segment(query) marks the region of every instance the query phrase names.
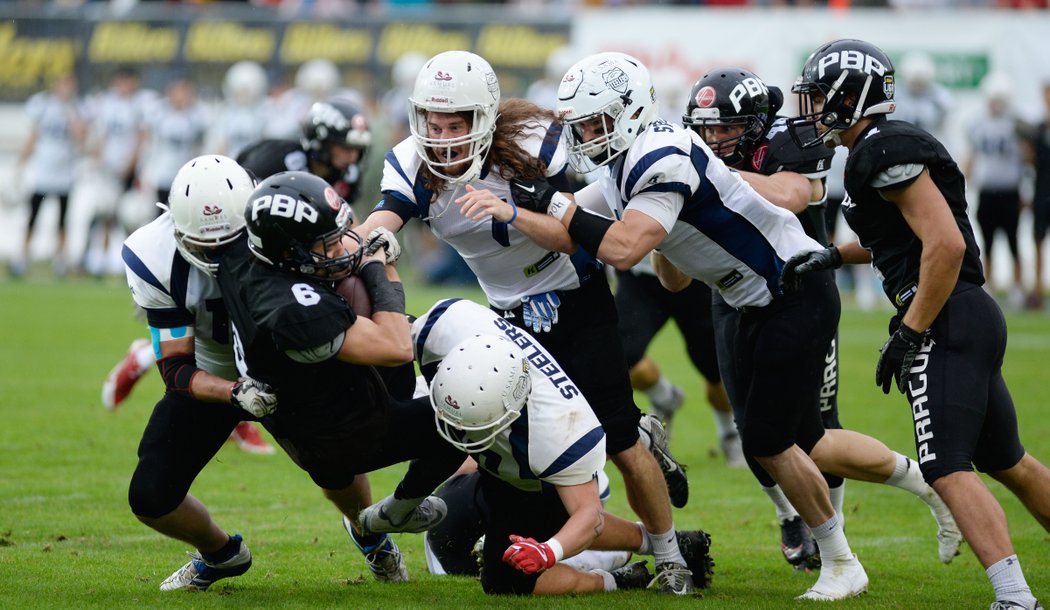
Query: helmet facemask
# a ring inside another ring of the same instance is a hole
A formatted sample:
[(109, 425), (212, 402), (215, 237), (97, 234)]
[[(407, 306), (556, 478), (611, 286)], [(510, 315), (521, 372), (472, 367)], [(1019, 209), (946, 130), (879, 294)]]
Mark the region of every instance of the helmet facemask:
[[(475, 180), (479, 177), (488, 152), (491, 146), (495, 129), (495, 115), (490, 119), (487, 109), (477, 108), (468, 111), (446, 112), (430, 111), (410, 100), (411, 112), (410, 129), (417, 149), (417, 153), (434, 175), (452, 184), (468, 183)], [(429, 121), (433, 114), (453, 114), (462, 118), (467, 124), (467, 134), (452, 138), (438, 138), (430, 137)], [(456, 149), (468, 146), (466, 153), (460, 156)]]
[[(683, 116), (683, 124), (697, 132), (708, 146), (726, 165), (734, 167), (750, 157), (763, 136), (766, 129), (764, 124), (756, 116), (746, 116), (719, 118), (707, 118), (697, 115), (702, 111), (698, 110), (691, 116)], [(720, 138), (713, 132), (716, 127), (737, 127), (741, 129), (739, 135), (722, 137)]]
[[(611, 162), (630, 146), (615, 128), (618, 119), (624, 111), (624, 103), (620, 100), (614, 100), (597, 113), (563, 120), (563, 124), (568, 129), (569, 143), (569, 162), (575, 172), (584, 173), (592, 171)], [(594, 128), (597, 133), (596, 137), (588, 141), (584, 141), (586, 127)]]

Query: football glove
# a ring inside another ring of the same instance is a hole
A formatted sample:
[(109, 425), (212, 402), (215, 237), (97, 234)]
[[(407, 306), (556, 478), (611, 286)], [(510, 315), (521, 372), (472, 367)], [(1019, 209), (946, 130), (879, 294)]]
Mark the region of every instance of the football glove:
[(889, 394), (891, 384), (896, 377), (897, 388), (901, 393), (905, 393), (912, 364), (930, 331), (920, 333), (901, 323), (897, 329), (882, 346), (876, 369), (876, 385), (881, 386), (884, 393)]
[(557, 191), (543, 178), (531, 179), (515, 178), (510, 181), (510, 190), (512, 199), (517, 207), (525, 209), (542, 214), (547, 214), (552, 198)]
[(399, 258), (401, 254), (401, 248), (394, 234), (385, 227), (379, 227), (370, 232), (366, 241), (365, 252), (365, 256), (372, 256), (381, 248), (385, 248), (385, 264), (394, 264)]
[(267, 384), (248, 377), (242, 377), (234, 384), (231, 396), (231, 404), (244, 410), (258, 418), (271, 414), (277, 409), (277, 396), (272, 387)]
[(556, 564), (557, 560), (554, 550), (546, 543), (541, 543), (532, 538), (526, 538), (511, 534), (509, 538), (512, 543), (506, 550), (502, 558), (504, 562), (527, 574), (539, 573), (552, 567)]
[(790, 258), (785, 264), (780, 277), (780, 285), (783, 290), (798, 290), (801, 285), (801, 274), (839, 268), (843, 263), (840, 251), (833, 245), (822, 250), (802, 253)]
[(535, 333), (542, 332), (550, 332), (553, 325), (558, 322), (558, 308), (560, 304), (560, 299), (555, 291), (528, 296), (521, 298), (523, 305), (522, 310), (525, 327), (530, 327)]

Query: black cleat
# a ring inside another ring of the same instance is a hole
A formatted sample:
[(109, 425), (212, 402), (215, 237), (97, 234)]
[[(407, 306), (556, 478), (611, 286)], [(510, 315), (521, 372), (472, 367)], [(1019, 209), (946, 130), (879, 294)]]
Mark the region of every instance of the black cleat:
[(781, 522), (781, 549), (786, 561), (799, 571), (809, 572), (820, 569), (821, 561), (817, 545), (808, 527), (797, 514), (794, 518)]
[(652, 579), (652, 575), (649, 571), (645, 561), (636, 561), (610, 572), (615, 580), (618, 589), (641, 589), (646, 588)]
[(694, 587), (698, 589), (704, 589), (709, 587), (712, 581), (714, 562), (710, 555), (711, 539), (709, 534), (701, 530), (676, 531), (678, 546), (687, 566), (692, 573)]

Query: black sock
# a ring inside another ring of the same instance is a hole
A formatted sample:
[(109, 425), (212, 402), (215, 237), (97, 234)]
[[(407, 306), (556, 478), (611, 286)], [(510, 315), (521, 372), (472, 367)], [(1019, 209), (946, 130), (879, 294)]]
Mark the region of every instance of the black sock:
[(241, 540), (230, 537), (226, 544), (217, 551), (210, 553), (201, 552), (202, 558), (209, 563), (214, 564), (225, 562), (235, 556), (238, 552), (240, 548)]

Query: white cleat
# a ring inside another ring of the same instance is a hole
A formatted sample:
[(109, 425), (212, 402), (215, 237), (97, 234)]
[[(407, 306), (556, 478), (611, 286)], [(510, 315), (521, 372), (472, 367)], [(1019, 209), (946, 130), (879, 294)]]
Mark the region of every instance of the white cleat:
[(848, 560), (824, 560), (818, 581), (807, 591), (795, 599), (801, 600), (828, 601), (835, 601), (857, 596), (866, 593), (869, 581), (862, 565), (855, 554)]

